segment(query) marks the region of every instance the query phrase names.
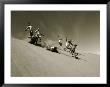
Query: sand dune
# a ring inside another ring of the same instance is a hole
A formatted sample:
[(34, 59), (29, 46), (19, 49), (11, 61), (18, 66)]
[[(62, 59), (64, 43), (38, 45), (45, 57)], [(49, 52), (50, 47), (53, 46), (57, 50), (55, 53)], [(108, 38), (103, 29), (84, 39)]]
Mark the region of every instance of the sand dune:
[(23, 40), (19, 40), (14, 38), (12, 38), (11, 43), (11, 76), (17, 77), (15, 76), (22, 77), (29, 76), (29, 77), (33, 76), (31, 77), (58, 77), (64, 76), (79, 77), (88, 76), (86, 77), (96, 76), (100, 76), (100, 57), (99, 55), (91, 54), (85, 54), (80, 56), (81, 60), (77, 60), (69, 55), (62, 51), (60, 52), (64, 53), (64, 54), (60, 54), (51, 52), (43, 48), (36, 46), (30, 44)]

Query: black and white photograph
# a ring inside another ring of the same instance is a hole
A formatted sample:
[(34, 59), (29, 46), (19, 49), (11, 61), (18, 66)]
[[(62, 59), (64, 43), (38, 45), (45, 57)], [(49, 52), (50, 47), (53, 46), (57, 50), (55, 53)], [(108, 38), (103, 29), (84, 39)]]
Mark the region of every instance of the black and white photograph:
[(59, 77), (63, 76), (63, 77), (67, 76), (76, 77), (84, 77), (88, 76), (91, 77), (96, 77), (100, 76), (100, 12), (98, 11), (12, 11), (11, 14), (11, 76), (14, 77), (18, 76), (19, 77), (32, 76), (37, 77), (41, 76), (46, 77), (44, 76), (51, 77), (49, 76), (55, 77), (55, 76)]
[[(5, 65), (6, 63), (5, 69), (5, 75), (6, 83), (39, 83), (85, 83), (87, 80), (89, 84), (91, 81), (97, 83), (101, 83), (99, 82), (105, 83), (106, 81), (106, 26), (106, 16), (105, 18), (106, 12), (106, 6), (104, 5), (80, 5), (45, 5), (5, 5), (5, 56), (6, 54), (5, 59)], [(29, 78), (31, 81), (29, 82)]]

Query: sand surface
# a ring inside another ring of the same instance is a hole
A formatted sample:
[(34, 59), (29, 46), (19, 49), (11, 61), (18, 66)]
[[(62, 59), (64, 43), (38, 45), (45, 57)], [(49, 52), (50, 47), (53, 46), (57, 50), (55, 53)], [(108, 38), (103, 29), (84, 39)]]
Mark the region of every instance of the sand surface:
[(73, 57), (67, 53), (60, 50), (63, 54), (60, 54), (52, 52), (49, 51), (44, 48), (33, 45), (26, 42), (26, 41), (13, 38), (12, 37), (11, 44), (11, 76), (18, 77), (63, 77), (61, 76), (66, 77), (89, 77), (96, 76), (94, 77), (100, 76), (100, 55), (93, 54), (87, 53), (86, 54), (78, 56), (82, 59), (78, 60), (77, 60)]

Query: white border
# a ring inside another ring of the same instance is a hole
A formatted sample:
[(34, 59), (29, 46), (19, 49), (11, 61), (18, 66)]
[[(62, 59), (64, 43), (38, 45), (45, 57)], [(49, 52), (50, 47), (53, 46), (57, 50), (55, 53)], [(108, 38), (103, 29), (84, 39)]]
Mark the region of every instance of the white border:
[[(4, 29), (5, 27), (5, 34), (4, 32), (5, 38), (5, 50), (4, 54), (5, 60), (4, 58), (5, 72), (4, 76), (5, 78), (5, 83), (8, 84), (18, 84), (18, 83), (22, 84), (26, 83), (24, 84), (54, 84), (52, 83), (57, 84), (87, 84), (91, 83), (92, 84), (106, 84), (107, 80), (107, 64), (106, 47), (107, 49), (106, 44), (107, 35), (106, 32), (107, 27), (106, 24), (106, 4), (99, 4), (101, 5), (94, 4), (96, 5), (89, 4), (85, 4), (81, 5), (77, 4), (65, 4), (67, 5), (61, 4), (57, 4), (52, 5), (48, 4), (42, 5), (44, 4), (33, 4), (35, 5), (29, 4), (5, 4), (5, 12), (4, 10), (5, 18), (5, 23)], [(50, 10), (48, 11), (60, 10), (80, 11), (100, 11), (100, 77), (11, 77), (11, 57), (10, 59), (11, 51), (10, 53), (11, 49), (10, 41), (11, 37), (11, 12), (12, 10), (21, 11), (21, 10), (34, 11), (43, 11)]]

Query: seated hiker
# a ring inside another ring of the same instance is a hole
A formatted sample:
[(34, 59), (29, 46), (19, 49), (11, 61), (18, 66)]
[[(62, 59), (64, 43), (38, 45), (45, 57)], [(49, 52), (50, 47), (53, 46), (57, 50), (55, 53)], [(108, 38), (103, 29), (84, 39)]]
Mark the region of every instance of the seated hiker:
[(32, 27), (33, 27), (29, 21), (28, 25), (25, 30), (26, 32), (28, 30), (29, 31), (29, 35), (28, 38), (31, 38), (33, 36), (33, 32)]
[(52, 46), (51, 49), (52, 53), (53, 52), (59, 53), (57, 47)]
[(48, 45), (46, 48), (48, 50), (52, 52), (60, 53), (58, 51), (58, 48), (57, 47)]

